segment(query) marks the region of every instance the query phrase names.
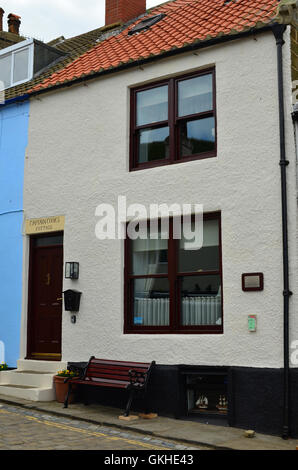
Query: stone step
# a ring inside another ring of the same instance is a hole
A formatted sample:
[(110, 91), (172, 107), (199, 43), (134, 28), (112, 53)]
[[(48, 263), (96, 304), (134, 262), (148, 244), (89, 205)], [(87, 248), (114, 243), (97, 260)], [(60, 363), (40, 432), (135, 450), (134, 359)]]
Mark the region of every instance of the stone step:
[(21, 359), (17, 361), (17, 370), (20, 371), (27, 371), (34, 372), (49, 373), (56, 374), (57, 371), (68, 368), (67, 367), (67, 362), (61, 361), (50, 361), (30, 360)]
[(55, 393), (54, 388), (45, 388), (31, 387), (23, 385), (17, 385), (1, 383), (0, 386), (0, 395), (18, 398), (31, 401), (42, 402), (46, 402), (55, 400)]
[(54, 375), (60, 370), (66, 369), (68, 363), (61, 361), (44, 361), (26, 360), (20, 359), (17, 364), (18, 368), (14, 370), (0, 372), (0, 394), (9, 397), (14, 397), (34, 401), (51, 401), (55, 400), (55, 392), (53, 380)]
[(30, 371), (15, 370), (13, 371), (2, 371), (0, 375), (0, 385), (4, 383), (14, 385), (34, 387), (43, 388), (52, 388), (53, 384), (53, 374), (45, 373)]

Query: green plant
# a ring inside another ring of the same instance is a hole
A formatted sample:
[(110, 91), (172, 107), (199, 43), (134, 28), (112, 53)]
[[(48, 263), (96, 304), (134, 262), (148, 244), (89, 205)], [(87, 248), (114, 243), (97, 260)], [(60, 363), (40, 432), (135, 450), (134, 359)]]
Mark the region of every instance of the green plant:
[(0, 371), (8, 370), (8, 365), (4, 362), (3, 361), (0, 365)]

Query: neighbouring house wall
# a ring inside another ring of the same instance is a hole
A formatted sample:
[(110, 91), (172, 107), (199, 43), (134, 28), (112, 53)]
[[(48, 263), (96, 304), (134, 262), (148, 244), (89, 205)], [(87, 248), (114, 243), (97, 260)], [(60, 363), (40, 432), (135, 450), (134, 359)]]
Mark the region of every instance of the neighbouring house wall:
[(5, 360), (10, 367), (14, 367), (19, 356), (22, 301), (22, 270), (23, 244), (22, 235), (23, 213), (23, 185), (25, 153), (27, 145), (29, 110), (29, 102), (0, 107), (0, 295), (1, 299), (0, 306), (0, 340), (5, 344)]
[[(279, 153), (279, 129), (276, 46), (273, 34), (265, 33), (257, 36), (202, 50), (196, 55), (190, 53), (124, 72), (78, 86), (33, 99), (31, 103), (28, 156), (26, 160), (24, 202), (26, 218), (66, 215), (64, 261), (80, 261), (80, 278), (77, 282), (64, 280), (64, 289), (75, 288), (83, 292), (77, 324), (71, 324), (69, 312), (63, 312), (63, 361), (85, 361), (92, 355), (125, 360), (155, 360), (161, 364), (199, 364), (281, 368), (283, 364), (283, 313), (282, 240)], [(123, 267), (124, 246), (122, 240), (97, 240), (95, 236), (95, 209), (99, 203), (110, 203), (117, 207), (117, 195), (126, 195), (128, 204), (141, 202), (148, 208), (150, 203), (202, 203), (206, 212), (221, 210), (222, 216), (223, 290), (224, 335), (123, 335), (124, 290)], [(129, 87), (214, 65), (216, 69), (217, 127), (218, 155), (214, 158), (133, 172), (129, 172)], [(289, 33), (284, 48), (286, 100), (286, 126), (288, 170), (290, 272), (292, 296), (290, 305), (291, 341), (298, 338), (297, 298), (296, 213), (296, 183), (295, 154), (291, 113), (291, 76)], [(245, 293), (241, 289), (241, 273), (264, 272), (265, 291)], [(248, 314), (257, 314), (257, 333), (248, 333), (247, 318)], [(26, 324), (26, 306), (24, 301), (23, 320)], [(25, 236), (24, 246), (28, 251), (28, 241)], [(29, 282), (25, 272), (24, 283)], [(26, 337), (25, 327), (21, 336)]]

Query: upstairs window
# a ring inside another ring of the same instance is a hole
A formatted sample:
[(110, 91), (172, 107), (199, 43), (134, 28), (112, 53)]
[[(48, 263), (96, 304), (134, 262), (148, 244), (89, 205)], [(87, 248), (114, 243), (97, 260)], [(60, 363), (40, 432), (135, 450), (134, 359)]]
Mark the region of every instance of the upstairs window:
[[(4, 85), (4, 89), (23, 83), (32, 79), (33, 75), (33, 41), (25, 41), (9, 48), (2, 50), (0, 54), (0, 80)], [(20, 48), (20, 44), (24, 44), (24, 46)]]
[(216, 156), (216, 124), (215, 101), (215, 69), (210, 70), (177, 78), (173, 78), (153, 85), (134, 89), (131, 93), (131, 135), (130, 158), (130, 169), (133, 170), (197, 159), (212, 157)]

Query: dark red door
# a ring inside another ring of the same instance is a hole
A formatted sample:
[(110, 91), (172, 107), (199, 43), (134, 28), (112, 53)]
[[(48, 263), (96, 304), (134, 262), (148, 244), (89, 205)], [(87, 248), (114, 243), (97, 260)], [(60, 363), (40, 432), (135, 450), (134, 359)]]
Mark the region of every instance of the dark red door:
[(31, 257), (29, 295), (28, 342), (28, 357), (37, 359), (60, 360), (61, 356), (62, 305), (63, 262), (63, 253), (62, 236), (36, 238), (31, 240)]

